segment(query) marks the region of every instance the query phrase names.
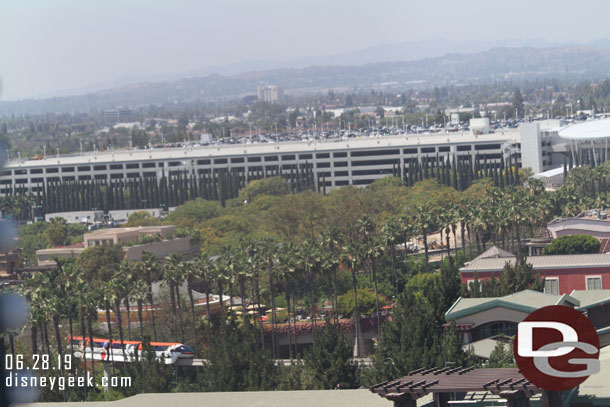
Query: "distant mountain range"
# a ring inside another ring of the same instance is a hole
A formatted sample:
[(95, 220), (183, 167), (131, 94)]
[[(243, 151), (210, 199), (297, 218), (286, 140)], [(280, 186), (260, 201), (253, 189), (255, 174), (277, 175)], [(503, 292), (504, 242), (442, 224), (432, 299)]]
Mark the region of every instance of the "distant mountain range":
[(57, 97), (48, 99), (0, 102), (0, 115), (34, 113), (65, 112), (126, 106), (136, 107), (145, 105), (229, 99), (256, 93), (256, 85), (273, 84), (284, 86), (288, 93), (305, 93), (335, 89), (368, 89), (372, 88), (403, 89), (411, 87), (431, 87), (438, 85), (481, 83), (510, 80), (516, 81), (539, 78), (553, 78), (571, 80), (606, 78), (610, 76), (610, 40), (604, 39), (585, 44), (558, 44), (541, 41), (517, 42), (506, 42), (499, 47), (490, 48), (490, 42), (456, 42), (437, 40), (378, 46), (364, 50), (332, 56), (302, 58), (290, 61), (257, 61), (205, 69), (181, 74), (150, 77), (143, 82), (125, 78), (118, 82), (118, 86), (74, 96)]

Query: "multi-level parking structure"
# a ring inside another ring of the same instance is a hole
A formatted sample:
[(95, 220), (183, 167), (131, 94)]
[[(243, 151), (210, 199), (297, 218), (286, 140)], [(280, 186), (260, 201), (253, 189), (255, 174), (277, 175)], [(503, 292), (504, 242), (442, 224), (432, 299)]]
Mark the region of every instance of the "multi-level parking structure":
[(67, 181), (104, 180), (109, 182), (151, 176), (159, 178), (163, 175), (190, 174), (205, 174), (229, 168), (246, 174), (258, 171), (268, 171), (288, 174), (298, 166), (306, 163), (312, 166), (318, 183), (323, 179), (328, 189), (349, 185), (363, 186), (391, 174), (398, 169), (402, 172), (414, 160), (450, 159), (471, 156), (491, 164), (500, 162), (503, 157), (514, 154), (519, 158), (520, 134), (518, 130), (476, 135), (467, 133), (426, 134), (368, 138), (350, 138), (345, 140), (227, 145), (162, 149), (120, 150), (45, 157), (41, 159), (12, 160), (0, 171), (0, 195), (16, 189), (35, 192), (48, 182)]

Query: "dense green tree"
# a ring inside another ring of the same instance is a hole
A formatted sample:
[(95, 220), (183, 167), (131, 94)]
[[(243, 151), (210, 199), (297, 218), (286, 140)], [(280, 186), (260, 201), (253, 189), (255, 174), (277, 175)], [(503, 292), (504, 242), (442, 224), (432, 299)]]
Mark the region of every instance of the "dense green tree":
[(150, 338), (145, 337), (142, 346), (142, 355), (137, 362), (124, 364), (121, 374), (132, 378), (132, 387), (120, 387), (119, 390), (123, 396), (128, 397), (140, 393), (163, 393), (170, 392), (173, 387), (174, 381), (174, 367), (165, 363), (157, 358), (154, 350), (150, 343)]
[(488, 362), (484, 367), (491, 368), (512, 368), (516, 367), (513, 356), (512, 345), (512, 341), (509, 343), (505, 343), (504, 339), (501, 335), (490, 355)]
[(270, 390), (275, 387), (277, 368), (269, 352), (258, 347), (255, 327), (245, 321), (240, 327), (234, 317), (226, 319), (214, 315), (209, 345), (204, 353), (205, 365), (200, 376), (200, 380), (207, 391), (245, 391)]
[(462, 285), (462, 291), (464, 296), (475, 298), (480, 297), (499, 297), (519, 292), (527, 289), (531, 290), (540, 291), (544, 290), (544, 280), (539, 273), (534, 271), (532, 265), (528, 262), (525, 256), (519, 255), (516, 260), (515, 265), (507, 261), (499, 277), (494, 277), (480, 282), (475, 274), (475, 282), (468, 287)]
[[(360, 315), (372, 315), (376, 309), (375, 291), (367, 287), (358, 288), (358, 308)], [(354, 291), (349, 291), (339, 296), (337, 306), (340, 314), (350, 316), (354, 314), (355, 306), (355, 300)], [(382, 295), (379, 299), (379, 305), (382, 306), (388, 305), (388, 301)]]
[(600, 241), (592, 236), (586, 235), (567, 235), (558, 237), (551, 242), (548, 246), (544, 248), (543, 254), (546, 255), (575, 254), (599, 253), (600, 245)]
[(65, 219), (60, 217), (55, 218), (51, 219), (49, 224), (45, 231), (48, 241), (54, 246), (59, 246), (67, 244), (68, 234), (68, 227)]
[(344, 337), (342, 332), (332, 328), (331, 320), (327, 318), (325, 326), (320, 332), (311, 348), (305, 352), (304, 359), (305, 369), (305, 376), (311, 379), (308, 384), (308, 388), (315, 389), (344, 389), (357, 388), (359, 384), (357, 378), (358, 366), (354, 362), (352, 358), (353, 352), (353, 347), (351, 341)]
[(85, 277), (94, 289), (100, 287), (104, 284), (110, 281), (124, 258), (124, 253), (122, 247), (118, 245), (109, 244), (105, 245), (95, 246), (86, 249), (82, 252), (77, 261), (78, 265), (82, 268)]

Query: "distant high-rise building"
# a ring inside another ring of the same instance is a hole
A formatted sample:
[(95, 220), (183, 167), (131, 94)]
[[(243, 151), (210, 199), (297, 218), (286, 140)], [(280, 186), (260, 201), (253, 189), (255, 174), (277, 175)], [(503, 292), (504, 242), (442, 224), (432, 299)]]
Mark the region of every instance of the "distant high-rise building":
[(118, 108), (106, 110), (104, 112), (104, 117), (105, 121), (113, 123), (121, 122), (125, 121), (130, 118), (132, 114), (131, 110), (122, 107), (118, 107)]
[(267, 86), (258, 86), (257, 88), (258, 100), (270, 103), (276, 103), (282, 100), (284, 96), (284, 91), (283, 87), (271, 85)]

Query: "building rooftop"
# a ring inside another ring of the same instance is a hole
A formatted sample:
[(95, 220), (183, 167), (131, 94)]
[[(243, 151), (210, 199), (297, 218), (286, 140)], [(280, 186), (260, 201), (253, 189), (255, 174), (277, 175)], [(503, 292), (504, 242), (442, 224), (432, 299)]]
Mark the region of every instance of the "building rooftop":
[[(484, 359), (488, 359), (493, 351), (497, 345), (500, 340), (496, 337), (492, 337), (483, 339), (464, 345), (464, 350), (472, 349), (472, 351), (476, 357)], [(505, 342), (506, 345), (510, 346), (510, 342)]]
[(570, 293), (570, 296), (580, 301), (580, 305), (579, 309), (585, 309), (589, 308), (606, 303), (610, 303), (610, 290), (575, 290)]
[(597, 400), (598, 403), (592, 405), (609, 405), (610, 393), (610, 387), (608, 384), (608, 375), (610, 372), (610, 346), (601, 349), (599, 357), (600, 363), (600, 373), (591, 375), (587, 380), (578, 387), (578, 394), (572, 399), (576, 401), (580, 399), (590, 400), (591, 398), (604, 399), (604, 401), (600, 400)]
[(461, 133), (435, 134), (407, 134), (399, 136), (371, 137), (352, 138), (345, 140), (323, 140), (295, 142), (225, 145), (173, 148), (120, 150), (56, 156), (51, 156), (38, 160), (31, 159), (11, 160), (6, 164), (5, 169), (28, 167), (38, 167), (87, 163), (102, 163), (170, 159), (183, 160), (192, 157), (204, 157), (270, 154), (276, 154), (354, 149), (367, 149), (374, 148), (416, 146), (422, 144), (435, 144), (487, 142), (501, 142), (511, 139), (518, 143), (520, 139), (520, 132), (516, 130), (472, 136), (469, 132)]
[(472, 260), (471, 263), (482, 259), (501, 258), (510, 258), (515, 257), (515, 255), (505, 250), (499, 248), (495, 246), (491, 247), (484, 252)]
[(162, 226), (144, 226), (132, 227), (112, 228), (98, 229), (87, 233), (87, 235), (102, 236), (106, 236), (115, 235), (123, 233), (135, 232), (146, 233), (155, 233), (171, 231), (177, 227), (170, 225), (164, 225)]
[(585, 140), (606, 139), (610, 137), (610, 119), (602, 119), (598, 120), (590, 120), (563, 128), (558, 133), (559, 137), (570, 140)]
[[(570, 268), (590, 268), (606, 266), (610, 267), (610, 255), (597, 253), (593, 254), (556, 255), (536, 256), (528, 257), (527, 262), (533, 266), (535, 270)], [(502, 270), (506, 263), (514, 264), (516, 260), (516, 256), (502, 250), (503, 254), (496, 256), (489, 256), (484, 253), (470, 262), (466, 263), (464, 267), (460, 268), (460, 272), (493, 272)], [(494, 252), (500, 253), (500, 249), (495, 248)]]
[(502, 307), (512, 309), (529, 313), (539, 308), (551, 305), (567, 305), (580, 306), (579, 300), (567, 295), (553, 295), (531, 290), (525, 290), (517, 293), (501, 297), (477, 298), (466, 298), (460, 297), (445, 314), (445, 317), (448, 321), (453, 320), (491, 308)]
[[(359, 389), (355, 390), (320, 390), (298, 391), (237, 392), (170, 393), (142, 394), (116, 401), (107, 402), (69, 403), (35, 403), (27, 406), (32, 407), (86, 406), (97, 407), (163, 407), (167, 406), (198, 407), (202, 406), (211, 407), (226, 407), (230, 406), (253, 407), (263, 406), (268, 407), (307, 407), (314, 406), (326, 407), (347, 405), (351, 407), (389, 407), (391, 403), (366, 389)], [(429, 402), (431, 397), (424, 399)], [(26, 407), (24, 404), (17, 407)]]
[(534, 178), (543, 178), (552, 177), (558, 175), (563, 175), (564, 171), (563, 165), (559, 167), (555, 168), (536, 174), (531, 177)]

